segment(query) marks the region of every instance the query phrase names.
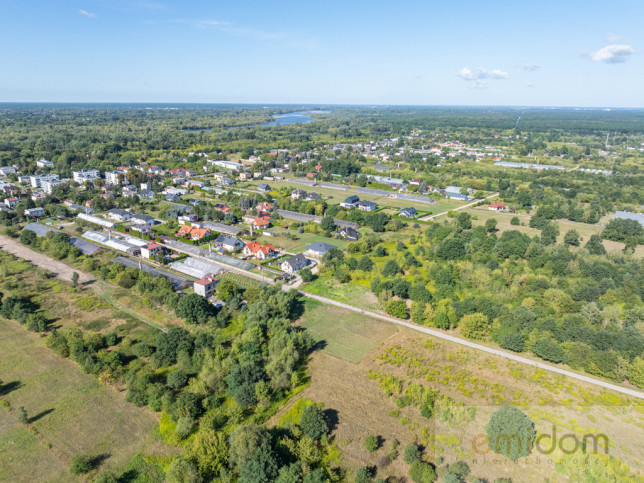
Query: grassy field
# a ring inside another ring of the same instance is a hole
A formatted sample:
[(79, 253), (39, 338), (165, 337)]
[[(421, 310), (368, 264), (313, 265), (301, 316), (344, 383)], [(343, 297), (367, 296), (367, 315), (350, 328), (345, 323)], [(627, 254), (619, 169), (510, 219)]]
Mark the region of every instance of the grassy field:
[(344, 303), (348, 303), (362, 309), (371, 310), (378, 310), (379, 306), (377, 299), (370, 290), (370, 287), (360, 284), (355, 281), (347, 284), (341, 284), (331, 276), (319, 276), (312, 282), (301, 285), (301, 289), (310, 293), (330, 298)]
[[(2, 456), (0, 467), (0, 481), (77, 481), (67, 472), (71, 457), (76, 454), (87, 454), (101, 459), (101, 468), (109, 467), (116, 468), (124, 466), (136, 453), (166, 451), (155, 440), (153, 430), (158, 418), (152, 413), (125, 402), (124, 395), (110, 387), (100, 384), (94, 376), (84, 374), (75, 363), (54, 354), (37, 334), (28, 331), (16, 322), (0, 319), (0, 372), (4, 385), (12, 387), (2, 396), (12, 410), (0, 407), (0, 452)], [(29, 425), (17, 423), (15, 409), (24, 405), (29, 418)]]
[[(424, 448), (424, 459), (436, 465), (440, 481), (448, 465), (462, 459), (471, 468), (471, 476), (493, 481), (499, 477), (512, 478), (512, 482), (533, 481), (643, 481), (631, 474), (644, 471), (640, 456), (644, 453), (644, 405), (637, 401), (553, 374), (472, 350), (444, 341), (437, 341), (403, 328), (357, 363), (333, 356), (325, 350), (314, 354), (309, 364), (310, 385), (299, 396), (318, 401), (337, 412), (337, 425), (331, 435), (342, 451), (343, 467), (351, 470), (364, 465), (376, 467), (376, 478), (405, 477), (409, 467), (402, 459), (402, 449), (413, 441)], [(609, 455), (566, 455), (558, 449), (550, 456), (540, 459), (521, 459), (514, 463), (492, 454), (483, 459), (472, 452), (472, 436), (483, 431), (489, 415), (503, 405), (516, 405), (534, 421), (539, 434), (547, 434), (556, 424), (560, 435), (606, 434), (609, 439)], [(473, 408), (473, 419), (458, 423), (446, 422), (441, 418), (424, 418), (414, 403), (399, 401), (410, 389), (421, 387), (438, 391), (446, 398), (436, 412), (452, 407)], [(381, 441), (381, 448), (370, 454), (362, 444), (367, 435), (378, 435)], [(355, 336), (370, 337), (374, 334), (370, 325), (354, 325)], [(397, 457), (392, 462), (386, 457), (394, 440), (400, 443)], [(400, 390), (386, 383), (394, 378), (400, 382)], [(334, 321), (323, 324), (333, 334)]]
[(354, 312), (335, 307), (324, 305), (317, 301), (310, 299), (305, 299), (305, 306), (306, 310), (303, 316), (298, 322), (301, 326), (305, 327), (316, 340), (322, 343), (324, 352), (334, 357), (352, 363), (358, 363), (370, 352), (376, 348), (385, 340), (392, 335), (398, 332), (398, 328), (394, 325), (358, 314)]
[[(327, 238), (322, 235), (307, 232), (297, 233), (296, 230), (284, 229), (280, 227), (275, 227), (270, 230), (275, 232), (277, 236), (261, 236), (256, 239), (262, 244), (270, 244), (282, 251), (297, 254), (305, 251), (307, 246), (317, 242), (321, 242), (333, 245), (343, 250), (346, 248), (347, 242), (342, 239), (337, 239)], [(299, 239), (295, 240), (280, 235), (284, 233), (291, 233)], [(290, 225), (289, 220), (285, 220), (286, 224)]]
[[(376, 202), (379, 206), (385, 206), (397, 209), (411, 206), (415, 206), (419, 209), (425, 211), (430, 211), (434, 214), (449, 210), (467, 203), (454, 200), (442, 199), (434, 204), (419, 203), (415, 203), (411, 201), (395, 199), (384, 196), (360, 193), (355, 193), (355, 186), (350, 186), (347, 191), (338, 190), (316, 186), (308, 186), (291, 183), (284, 181), (271, 181), (267, 183), (274, 189), (286, 187), (293, 188), (297, 188), (318, 193), (330, 204), (336, 204), (341, 202), (349, 196), (356, 194), (363, 200)], [(265, 181), (253, 181), (246, 184), (248, 188), (253, 189), (260, 183)]]

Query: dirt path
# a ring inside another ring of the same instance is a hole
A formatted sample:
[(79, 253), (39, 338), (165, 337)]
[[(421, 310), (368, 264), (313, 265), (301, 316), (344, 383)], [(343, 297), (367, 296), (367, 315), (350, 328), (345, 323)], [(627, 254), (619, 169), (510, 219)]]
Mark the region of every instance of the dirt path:
[(430, 221), (438, 217), (446, 214), (450, 211), (457, 211), (461, 210), (466, 209), (473, 206), (482, 201), (493, 198), (499, 196), (498, 192), (490, 195), (482, 199), (478, 199), (468, 204), (460, 206), (451, 210), (440, 213), (435, 215), (431, 215), (423, 218), (419, 218), (420, 221)]
[(34, 251), (29, 248), (24, 246), (18, 241), (0, 234), (0, 249), (26, 260), (37, 266), (45, 268), (56, 275), (59, 279), (70, 282), (72, 281), (72, 276), (74, 272), (78, 273), (80, 283), (95, 282), (95, 277), (89, 274), (76, 270), (61, 262), (55, 260), (43, 254)]

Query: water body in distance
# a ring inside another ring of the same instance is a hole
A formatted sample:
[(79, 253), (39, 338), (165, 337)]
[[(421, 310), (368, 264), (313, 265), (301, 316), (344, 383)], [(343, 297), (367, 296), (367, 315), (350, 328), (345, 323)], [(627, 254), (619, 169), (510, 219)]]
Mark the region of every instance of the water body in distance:
[[(270, 127), (280, 125), (287, 125), (301, 123), (311, 123), (316, 121), (309, 116), (316, 114), (327, 114), (332, 111), (326, 110), (312, 110), (310, 111), (301, 111), (289, 113), (286, 114), (273, 116), (274, 120), (267, 123), (252, 125), (230, 127), (229, 129), (236, 129), (242, 127)], [(180, 132), (187, 133), (191, 133), (208, 132), (212, 131), (212, 127), (207, 129), (185, 129)]]

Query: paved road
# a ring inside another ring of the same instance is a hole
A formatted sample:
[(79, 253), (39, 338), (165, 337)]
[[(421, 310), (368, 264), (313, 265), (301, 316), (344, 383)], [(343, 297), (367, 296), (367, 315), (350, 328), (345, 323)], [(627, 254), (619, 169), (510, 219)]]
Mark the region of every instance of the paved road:
[(433, 219), (446, 214), (450, 211), (457, 211), (471, 207), (482, 201), (499, 196), (499, 193), (494, 193), (482, 199), (476, 200), (468, 204), (455, 208), (451, 210), (434, 215), (430, 215), (423, 218), (419, 218), (419, 220), (424, 221), (429, 221)]
[(19, 241), (0, 234), (0, 249), (8, 252), (18, 257), (25, 259), (35, 265), (45, 268), (56, 275), (60, 279), (66, 281), (71, 282), (73, 272), (79, 273), (79, 283), (84, 283), (96, 280), (92, 275), (76, 270), (61, 262), (53, 259), (43, 254), (34, 251), (29, 248), (22, 245)]
[(560, 368), (556, 366), (522, 357), (513, 353), (498, 349), (493, 348), (464, 339), (447, 334), (438, 330), (418, 325), (384, 315), (359, 309), (350, 305), (302, 291), (298, 292), (307, 297), (317, 300), (326, 304), (333, 305), (355, 312), (402, 326), (442, 339), (464, 346), (502, 357), (507, 359), (555, 373), (607, 389), (638, 398), (644, 399), (644, 393), (639, 391), (616, 385)]

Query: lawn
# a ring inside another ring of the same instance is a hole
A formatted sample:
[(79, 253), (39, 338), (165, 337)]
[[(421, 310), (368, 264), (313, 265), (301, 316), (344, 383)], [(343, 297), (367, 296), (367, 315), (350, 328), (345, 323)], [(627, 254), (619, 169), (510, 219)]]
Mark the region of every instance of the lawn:
[[(327, 238), (322, 235), (307, 232), (297, 233), (296, 230), (287, 230), (277, 227), (273, 230), (278, 236), (261, 236), (256, 240), (262, 244), (270, 244), (283, 251), (295, 254), (304, 252), (308, 246), (314, 243), (319, 242), (325, 243), (336, 246), (344, 251), (348, 242), (342, 239)], [(290, 239), (279, 235), (283, 233), (290, 233), (296, 236), (297, 240)]]
[(305, 327), (315, 340), (322, 343), (324, 352), (341, 360), (357, 364), (370, 352), (379, 346), (389, 337), (398, 332), (397, 326), (350, 311), (336, 307), (326, 305), (311, 299), (305, 299), (305, 311), (298, 323)]
[[(5, 408), (0, 408), (0, 450), (3, 462), (0, 466), (0, 481), (75, 481), (68, 472), (70, 460), (75, 454), (81, 453), (101, 458), (101, 467), (122, 467), (138, 452), (156, 452), (162, 449), (152, 433), (158, 419), (153, 413), (125, 402), (123, 394), (108, 386), (100, 384), (93, 375), (84, 374), (74, 362), (55, 355), (40, 336), (26, 330), (16, 322), (0, 319), (0, 372), (4, 384), (13, 386), (2, 397), (14, 409), (10, 412)], [(17, 424), (15, 409), (23, 405), (28, 413), (29, 425)]]
[(303, 291), (333, 299), (343, 303), (347, 303), (362, 309), (371, 310), (379, 310), (379, 305), (377, 300), (371, 292), (369, 287), (356, 281), (346, 284), (342, 284), (330, 276), (318, 276), (314, 281), (303, 285), (300, 287)]

